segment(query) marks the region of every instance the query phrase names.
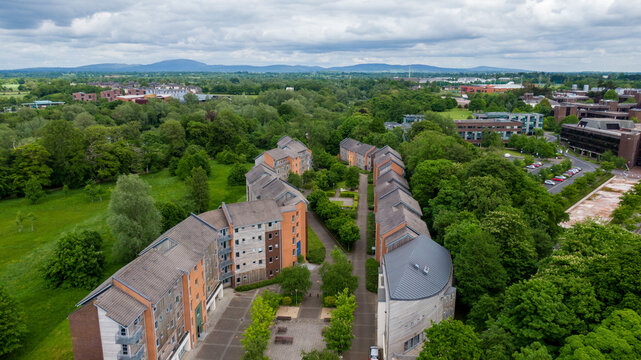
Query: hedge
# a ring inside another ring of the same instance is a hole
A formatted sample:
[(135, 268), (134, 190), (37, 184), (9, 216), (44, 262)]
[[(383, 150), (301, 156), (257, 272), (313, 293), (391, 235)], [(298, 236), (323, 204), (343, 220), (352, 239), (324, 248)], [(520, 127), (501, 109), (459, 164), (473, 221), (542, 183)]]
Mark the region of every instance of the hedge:
[(235, 287), (235, 291), (240, 292), (248, 291), (274, 284), (276, 284), (280, 281), (279, 276), (278, 276), (273, 277), (273, 278), (260, 281), (255, 283), (244, 285), (242, 285)]
[(373, 258), (368, 258), (366, 261), (366, 287), (368, 291), (375, 293), (377, 292), (378, 284), (378, 275), (379, 263)]
[(375, 234), (376, 228), (375, 213), (371, 212), (368, 213), (367, 234), (367, 243), (366, 250), (367, 254), (373, 255), (375, 253), (372, 249), (375, 245)]

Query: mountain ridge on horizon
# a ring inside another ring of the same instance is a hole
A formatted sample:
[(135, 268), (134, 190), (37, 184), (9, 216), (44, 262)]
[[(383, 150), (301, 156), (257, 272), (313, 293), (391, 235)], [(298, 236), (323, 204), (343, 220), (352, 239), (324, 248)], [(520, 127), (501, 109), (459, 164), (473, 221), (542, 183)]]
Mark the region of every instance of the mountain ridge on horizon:
[(238, 72), (261, 73), (307, 73), (311, 72), (380, 73), (407, 73), (411, 65), (412, 73), (476, 73), (480, 72), (491, 73), (503, 73), (532, 72), (528, 70), (482, 66), (467, 68), (449, 68), (420, 64), (399, 65), (382, 63), (367, 63), (343, 66), (326, 67), (302, 65), (285, 65), (281, 64), (265, 65), (209, 65), (205, 63), (188, 59), (170, 59), (148, 64), (101, 63), (72, 67), (37, 67), (0, 70), (0, 72), (82, 72), (210, 72), (231, 73)]

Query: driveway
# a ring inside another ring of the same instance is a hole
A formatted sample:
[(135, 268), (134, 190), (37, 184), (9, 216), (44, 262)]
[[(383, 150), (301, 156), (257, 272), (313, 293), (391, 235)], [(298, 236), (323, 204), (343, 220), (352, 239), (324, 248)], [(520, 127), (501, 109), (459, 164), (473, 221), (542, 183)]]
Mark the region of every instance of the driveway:
[[(357, 360), (367, 359), (369, 347), (376, 344), (376, 323), (377, 295), (366, 290), (366, 276), (365, 265), (367, 257), (366, 250), (366, 239), (367, 217), (368, 210), (367, 205), (367, 201), (359, 201), (357, 212), (357, 222), (360, 232), (360, 239), (356, 243), (351, 254), (349, 255), (354, 267), (354, 274), (359, 277), (358, 287), (355, 293), (357, 308), (355, 312), (355, 319), (353, 329), (354, 338), (352, 342), (351, 350), (343, 354), (343, 358), (347, 360)], [(359, 193), (359, 199), (367, 199), (367, 187), (368, 183), (366, 174), (360, 174)]]

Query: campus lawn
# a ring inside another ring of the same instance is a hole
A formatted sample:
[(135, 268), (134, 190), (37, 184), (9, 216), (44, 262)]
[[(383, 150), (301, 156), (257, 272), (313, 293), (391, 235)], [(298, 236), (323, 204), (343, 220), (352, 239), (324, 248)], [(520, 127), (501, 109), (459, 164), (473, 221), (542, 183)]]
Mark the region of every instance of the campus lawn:
[(445, 115), (450, 117), (454, 120), (467, 119), (468, 117), (469, 116), (473, 114), (472, 111), (467, 110), (467, 109), (458, 108), (454, 108), (442, 113)]
[(325, 257), (325, 247), (322, 242), (314, 232), (312, 228), (308, 224), (307, 231), (307, 248), (307, 260), (311, 263), (320, 264), (324, 261)]
[[(65, 196), (61, 190), (51, 192), (38, 204), (32, 205), (24, 198), (0, 201), (0, 279), (0, 284), (4, 284), (18, 302), (25, 314), (25, 320), (29, 331), (22, 348), (7, 358), (12, 359), (73, 359), (67, 315), (75, 309), (75, 304), (89, 293), (89, 289), (55, 289), (47, 288), (38, 271), (47, 254), (61, 233), (71, 230), (77, 226), (95, 229), (103, 234), (104, 242), (103, 247), (106, 257), (104, 278), (108, 277), (125, 264), (114, 261), (111, 255), (114, 239), (106, 225), (107, 209), (111, 192), (115, 183), (99, 185), (107, 190), (102, 202), (89, 202), (81, 189), (71, 191)], [(245, 186), (227, 186), (227, 178), (231, 165), (222, 165), (212, 161), (212, 173), (209, 180), (211, 202), (211, 208), (217, 208), (221, 202), (237, 202), (245, 200)], [(141, 176), (152, 186), (152, 195), (156, 201), (178, 200), (186, 195), (185, 183), (178, 178), (169, 176), (168, 171), (164, 170), (158, 173)], [(37, 219), (32, 233), (30, 224), (27, 220), (22, 233), (18, 232), (14, 217), (19, 209), (24, 213), (33, 213)]]

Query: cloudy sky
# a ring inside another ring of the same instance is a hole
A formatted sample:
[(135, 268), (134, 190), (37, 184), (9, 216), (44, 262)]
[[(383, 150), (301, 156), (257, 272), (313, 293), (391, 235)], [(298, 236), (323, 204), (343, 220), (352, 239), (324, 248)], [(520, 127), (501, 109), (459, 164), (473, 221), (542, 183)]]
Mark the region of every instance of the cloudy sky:
[(211, 64), (238, 64), (261, 65), (275, 64), (335, 66), (377, 62), (396, 64), (417, 63), (448, 67), (494, 66), (547, 71), (641, 71), (641, 0), (415, 0), (394, 1), (372, 0), (233, 0), (0, 0), (0, 69), (8, 69), (41, 66), (73, 66), (100, 63), (146, 64), (168, 59), (187, 58)]

